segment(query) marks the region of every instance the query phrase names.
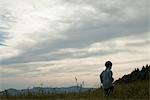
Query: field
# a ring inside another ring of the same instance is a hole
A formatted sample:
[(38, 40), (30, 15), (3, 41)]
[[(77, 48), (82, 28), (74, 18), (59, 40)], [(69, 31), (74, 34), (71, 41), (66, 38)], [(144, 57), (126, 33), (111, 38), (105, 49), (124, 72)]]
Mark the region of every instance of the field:
[(148, 80), (146, 81), (140, 81), (128, 84), (122, 84), (114, 85), (115, 88), (113, 93), (108, 97), (105, 97), (104, 94), (103, 89), (100, 88), (94, 91), (90, 91), (82, 93), (72, 93), (56, 94), (29, 94), (25, 96), (9, 97), (3, 96), (2, 95), (0, 100), (101, 100), (116, 99), (114, 100), (119, 99), (119, 100), (122, 99), (127, 99), (138, 100), (136, 99), (142, 100), (146, 100), (150, 99), (150, 94), (149, 89), (150, 89), (149, 85), (149, 81)]

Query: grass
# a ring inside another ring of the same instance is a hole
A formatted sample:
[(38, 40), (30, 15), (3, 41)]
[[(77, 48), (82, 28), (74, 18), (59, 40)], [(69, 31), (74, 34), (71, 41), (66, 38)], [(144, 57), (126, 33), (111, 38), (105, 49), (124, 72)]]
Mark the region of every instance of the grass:
[(29, 94), (25, 96), (26, 95), (14, 97), (8, 97), (2, 96), (1, 95), (0, 100), (108, 100), (113, 99), (118, 100), (123, 99), (123, 100), (127, 99), (136, 100), (149, 100), (150, 98), (149, 85), (149, 81), (139, 81), (137, 82), (136, 82), (128, 84), (122, 84), (114, 85), (115, 88), (113, 93), (108, 97), (106, 97), (105, 98), (103, 89), (100, 88), (95, 90), (96, 91), (89, 91), (82, 93), (72, 93), (56, 94)]

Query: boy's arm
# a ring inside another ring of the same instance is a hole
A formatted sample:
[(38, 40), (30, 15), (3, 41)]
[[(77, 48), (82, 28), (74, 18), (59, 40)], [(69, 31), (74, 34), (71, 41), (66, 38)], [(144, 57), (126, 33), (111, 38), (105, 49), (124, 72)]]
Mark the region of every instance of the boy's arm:
[(113, 76), (112, 78), (113, 74), (111, 70), (110, 73), (110, 77), (113, 83), (114, 80)]
[(102, 77), (103, 71), (100, 75), (100, 80), (102, 84), (103, 82), (103, 81)]

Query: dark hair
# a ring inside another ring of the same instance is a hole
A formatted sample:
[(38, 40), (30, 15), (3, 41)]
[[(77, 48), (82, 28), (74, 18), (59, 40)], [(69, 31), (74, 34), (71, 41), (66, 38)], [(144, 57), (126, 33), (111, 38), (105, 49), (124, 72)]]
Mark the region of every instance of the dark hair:
[(111, 61), (107, 61), (105, 64), (106, 68), (108, 68), (112, 66), (112, 62)]

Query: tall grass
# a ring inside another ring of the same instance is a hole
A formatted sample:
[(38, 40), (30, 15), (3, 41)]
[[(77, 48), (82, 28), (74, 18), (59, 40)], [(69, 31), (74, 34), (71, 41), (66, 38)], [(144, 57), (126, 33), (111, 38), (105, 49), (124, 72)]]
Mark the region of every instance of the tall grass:
[(117, 99), (117, 100), (124, 99), (131, 99), (138, 100), (136, 99), (143, 100), (149, 100), (150, 98), (149, 86), (149, 82), (148, 80), (146, 81), (140, 81), (128, 84), (117, 84), (113, 86), (115, 87), (114, 92), (107, 97), (104, 96), (104, 92), (102, 88), (99, 88), (94, 91), (90, 91), (90, 90), (86, 92), (74, 93), (60, 93), (62, 94), (55, 93), (51, 93), (43, 94), (45, 93), (40, 94), (36, 94), (28, 93), (27, 95), (15, 96), (11, 96), (5, 97), (7, 96), (2, 96), (1, 95), (0, 100), (31, 100), (100, 100)]

